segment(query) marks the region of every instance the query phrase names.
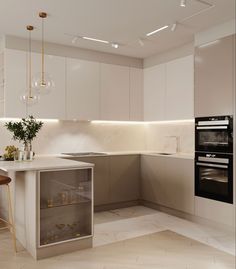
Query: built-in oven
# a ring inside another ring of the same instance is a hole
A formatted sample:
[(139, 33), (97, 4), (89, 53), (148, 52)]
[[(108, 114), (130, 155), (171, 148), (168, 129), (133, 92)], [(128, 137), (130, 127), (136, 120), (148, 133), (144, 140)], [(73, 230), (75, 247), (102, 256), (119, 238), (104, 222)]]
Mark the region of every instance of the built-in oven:
[(233, 116), (219, 116), (217, 117), (213, 117), (195, 118), (195, 151), (212, 152), (233, 153)]
[(231, 154), (210, 153), (206, 153), (202, 152), (203, 153), (195, 152), (195, 195), (202, 197), (216, 200), (233, 204), (233, 155)]

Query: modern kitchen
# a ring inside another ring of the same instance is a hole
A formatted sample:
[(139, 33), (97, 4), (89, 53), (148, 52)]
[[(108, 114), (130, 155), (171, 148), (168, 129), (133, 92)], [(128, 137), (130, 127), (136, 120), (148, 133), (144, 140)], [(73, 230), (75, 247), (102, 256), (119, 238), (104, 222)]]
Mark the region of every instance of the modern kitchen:
[(235, 140), (236, 92), (235, 87), (236, 31), (235, 0), (110, 0), (32, 1), (0, 0), (0, 11), (0, 269), (76, 268), (91, 269), (177, 268), (186, 269), (235, 268), (236, 183)]

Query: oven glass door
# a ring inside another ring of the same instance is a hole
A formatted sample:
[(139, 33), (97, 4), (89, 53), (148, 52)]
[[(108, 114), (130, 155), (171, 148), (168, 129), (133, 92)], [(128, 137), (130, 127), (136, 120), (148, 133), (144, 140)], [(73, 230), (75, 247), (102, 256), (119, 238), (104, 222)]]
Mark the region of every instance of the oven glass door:
[(208, 126), (210, 127), (204, 126), (197, 126), (196, 129), (196, 150), (199, 151), (220, 152), (231, 152), (232, 150), (232, 137), (230, 132), (228, 128), (228, 126)]
[[(232, 195), (232, 169), (230, 160), (226, 159), (220, 163), (220, 158), (216, 158), (217, 162), (215, 163), (211, 163), (215, 161), (213, 159), (212, 162), (196, 161), (195, 166), (196, 171), (195, 178), (195, 192), (197, 196), (199, 196), (216, 200), (232, 203), (233, 196)], [(205, 159), (201, 157), (197, 159)]]

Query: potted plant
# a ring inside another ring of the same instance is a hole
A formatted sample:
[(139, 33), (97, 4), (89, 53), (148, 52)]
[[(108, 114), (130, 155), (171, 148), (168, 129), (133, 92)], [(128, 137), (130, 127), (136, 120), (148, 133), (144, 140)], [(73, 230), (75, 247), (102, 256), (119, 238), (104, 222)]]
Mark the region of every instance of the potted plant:
[(5, 123), (5, 127), (11, 132), (13, 133), (13, 140), (17, 140), (24, 145), (24, 152), (28, 152), (32, 151), (32, 142), (43, 125), (43, 121), (36, 121), (36, 119), (32, 116), (27, 117), (29, 118), (22, 118), (20, 121), (16, 122), (11, 121)]

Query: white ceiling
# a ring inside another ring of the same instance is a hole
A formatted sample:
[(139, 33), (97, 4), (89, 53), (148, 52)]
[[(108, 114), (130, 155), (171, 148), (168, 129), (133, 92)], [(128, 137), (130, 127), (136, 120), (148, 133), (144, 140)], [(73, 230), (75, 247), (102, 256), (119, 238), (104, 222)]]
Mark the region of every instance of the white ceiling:
[[(192, 18), (179, 25), (175, 32), (171, 32), (170, 28), (156, 34), (149, 38), (144, 40), (144, 47), (140, 46), (138, 39), (145, 38), (146, 34), (164, 25), (170, 25), (206, 8), (207, 6), (196, 0), (187, 0), (187, 6), (183, 8), (179, 6), (180, 0), (0, 0), (0, 34), (14, 35), (21, 37), (28, 37), (25, 28), (27, 24), (33, 24), (36, 28), (32, 35), (34, 39), (40, 39), (40, 31), (41, 23), (38, 17), (38, 11), (46, 11), (49, 15), (45, 25), (46, 30), (45, 37), (46, 41), (102, 51), (143, 58), (159, 53), (192, 41), (195, 33), (224, 22), (233, 19), (235, 15), (235, 0), (204, 0), (216, 6), (215, 7)], [(80, 39), (74, 44), (70, 41), (73, 39), (64, 33), (75, 35), (85, 36), (117, 42), (123, 45), (116, 49), (107, 44), (102, 44), (95, 42)]]

